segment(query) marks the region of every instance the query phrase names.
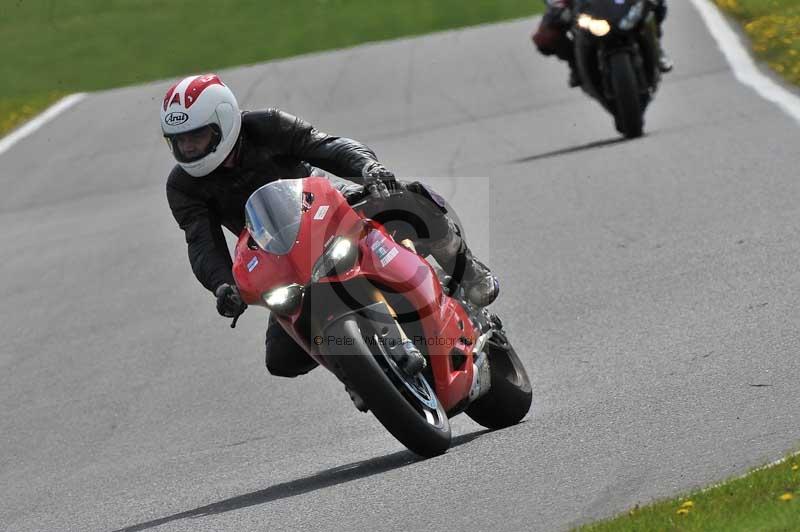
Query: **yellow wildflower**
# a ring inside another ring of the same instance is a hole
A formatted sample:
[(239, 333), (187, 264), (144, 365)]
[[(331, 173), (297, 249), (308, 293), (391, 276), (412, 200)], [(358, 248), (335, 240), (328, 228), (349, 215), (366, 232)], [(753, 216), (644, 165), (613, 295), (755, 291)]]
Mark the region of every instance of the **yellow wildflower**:
[(794, 497), (795, 496), (791, 493), (787, 492), (780, 496), (779, 499), (782, 501), (791, 501)]

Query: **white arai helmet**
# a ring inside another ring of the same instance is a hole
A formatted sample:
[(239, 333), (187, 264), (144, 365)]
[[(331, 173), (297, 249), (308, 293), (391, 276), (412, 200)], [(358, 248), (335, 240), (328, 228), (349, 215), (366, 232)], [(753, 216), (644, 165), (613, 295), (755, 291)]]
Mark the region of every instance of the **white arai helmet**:
[[(203, 177), (215, 170), (228, 156), (236, 144), (241, 128), (241, 113), (234, 94), (214, 73), (196, 76), (186, 77), (171, 87), (165, 95), (161, 109), (161, 125), (164, 136), (178, 164), (189, 174), (194, 177)], [(183, 148), (182, 136), (199, 136), (204, 137), (210, 133), (211, 142), (201, 151), (186, 152)]]

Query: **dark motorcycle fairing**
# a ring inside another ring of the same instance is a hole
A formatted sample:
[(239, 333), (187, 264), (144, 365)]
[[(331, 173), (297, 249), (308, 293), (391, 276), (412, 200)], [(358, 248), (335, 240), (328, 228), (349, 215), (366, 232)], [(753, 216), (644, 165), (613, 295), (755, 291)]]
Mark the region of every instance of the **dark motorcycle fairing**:
[(574, 10), (576, 14), (581, 13), (587, 14), (595, 18), (607, 20), (614, 27), (618, 27), (619, 23), (626, 14), (634, 7), (638, 0), (625, 0), (621, 2), (604, 0), (580, 0), (575, 3)]
[(660, 82), (661, 74), (658, 66), (659, 46), (655, 17), (648, 4), (641, 21), (629, 31), (623, 31), (618, 28), (619, 22), (637, 2), (633, 0), (627, 0), (622, 3), (618, 3), (612, 0), (586, 0), (576, 4), (575, 21), (582, 13), (609, 21), (612, 28), (608, 34), (600, 38), (574, 24), (572, 30), (576, 62), (584, 91), (599, 102), (611, 113), (615, 114), (615, 104), (609, 76), (609, 57), (618, 53), (627, 53), (630, 57), (639, 83), (642, 112), (647, 107)]

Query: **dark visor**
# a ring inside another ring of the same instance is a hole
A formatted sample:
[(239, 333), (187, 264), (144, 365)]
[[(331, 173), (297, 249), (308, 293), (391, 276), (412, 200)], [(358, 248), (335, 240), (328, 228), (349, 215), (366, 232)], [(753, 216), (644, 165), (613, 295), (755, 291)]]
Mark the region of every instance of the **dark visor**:
[(198, 160), (215, 151), (221, 139), (221, 135), (219, 127), (215, 124), (210, 124), (190, 131), (171, 135), (164, 135), (177, 161), (186, 163)]

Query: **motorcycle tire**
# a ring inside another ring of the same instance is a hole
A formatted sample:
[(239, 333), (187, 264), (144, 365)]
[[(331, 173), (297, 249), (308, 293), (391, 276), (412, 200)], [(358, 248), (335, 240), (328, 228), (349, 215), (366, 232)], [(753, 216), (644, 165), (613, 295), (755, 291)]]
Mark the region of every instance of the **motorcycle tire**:
[(519, 423), (529, 411), (532, 403), (532, 388), (527, 372), (513, 347), (502, 332), (498, 331), (487, 343), (487, 356), (489, 361), (491, 386), (487, 394), (474, 402), (466, 410), (467, 415), (482, 426), (491, 429), (500, 429)]
[(643, 110), (636, 77), (629, 53), (617, 53), (609, 58), (610, 79), (616, 107), (616, 113), (615, 117), (618, 131), (628, 138), (642, 137), (644, 123)]
[(410, 378), (398, 370), (380, 342), (368, 343), (363, 339), (373, 335), (369, 324), (363, 324), (352, 315), (348, 315), (326, 328), (326, 335), (348, 339), (347, 345), (327, 344), (325, 356), (337, 367), (337, 373), (346, 386), (357, 393), (363, 400), (369, 410), (388, 431), (411, 451), (421, 456), (432, 457), (446, 452), (451, 442), (451, 429), (446, 412), (422, 373)]

